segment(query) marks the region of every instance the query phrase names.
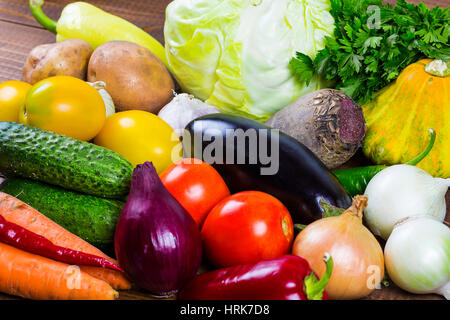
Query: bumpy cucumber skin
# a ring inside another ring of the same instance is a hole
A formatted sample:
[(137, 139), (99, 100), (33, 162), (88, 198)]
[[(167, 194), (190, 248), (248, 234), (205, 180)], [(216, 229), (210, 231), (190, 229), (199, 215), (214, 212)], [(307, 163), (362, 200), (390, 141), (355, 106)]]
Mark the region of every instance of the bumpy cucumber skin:
[(117, 200), (100, 198), (66, 190), (58, 187), (34, 181), (20, 178), (13, 178), (7, 180), (0, 186), (0, 190), (13, 196), (23, 201), (69, 231), (75, 234), (84, 240), (99, 248), (106, 248), (113, 244), (114, 234), (117, 222), (122, 210), (124, 203)]
[(100, 197), (121, 199), (128, 193), (131, 182), (133, 167), (126, 159), (114, 152), (87, 142), (80, 141), (75, 139), (36, 128), (12, 122), (0, 122), (0, 171), (6, 174), (11, 174), (60, 186), (66, 189), (73, 190)]

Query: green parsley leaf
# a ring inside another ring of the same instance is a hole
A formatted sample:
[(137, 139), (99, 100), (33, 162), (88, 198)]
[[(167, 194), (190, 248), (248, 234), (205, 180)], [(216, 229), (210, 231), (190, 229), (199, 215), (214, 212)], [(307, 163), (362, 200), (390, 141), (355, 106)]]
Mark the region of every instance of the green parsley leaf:
[(297, 76), (299, 81), (305, 82), (308, 86), (312, 79), (314, 72), (314, 67), (312, 59), (309, 56), (299, 52), (296, 53), (296, 58), (295, 58), (290, 61), (290, 65), (293, 72), (293, 74)]
[[(450, 61), (450, 46), (449, 42), (450, 30), (450, 7), (442, 8), (436, 7), (431, 9), (421, 2), (418, 6), (411, 4), (404, 0), (398, 0), (395, 6), (383, 4), (381, 0), (330, 0), (331, 6), (330, 14), (335, 18), (334, 37), (327, 37), (325, 49), (319, 51), (314, 60), (301, 54), (292, 59), (291, 66), (294, 74), (299, 81), (309, 83), (314, 75), (318, 74), (335, 83), (337, 88), (343, 91), (360, 103), (364, 103), (370, 100), (375, 93), (396, 79), (404, 68), (422, 58), (440, 59), (446, 61)], [(372, 6), (376, 6), (380, 9), (374, 11)]]

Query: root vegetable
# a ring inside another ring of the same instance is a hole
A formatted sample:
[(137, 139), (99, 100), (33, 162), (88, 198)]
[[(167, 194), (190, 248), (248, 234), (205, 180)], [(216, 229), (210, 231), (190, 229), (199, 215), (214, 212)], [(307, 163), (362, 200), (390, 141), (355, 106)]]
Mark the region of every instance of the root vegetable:
[(341, 165), (350, 159), (361, 145), (366, 131), (365, 121), (361, 107), (348, 96), (341, 91), (330, 89), (322, 89), (306, 95), (298, 99), (291, 104), (275, 114), (266, 124), (287, 134), (298, 140), (311, 150), (328, 168), (332, 169)]
[(115, 113), (115, 106), (111, 96), (110, 95), (107, 91), (106, 89), (106, 85), (103, 81), (98, 81), (93, 83), (89, 82), (87, 83), (91, 85), (91, 86), (97, 90), (97, 91), (101, 96), (104, 102), (106, 111), (106, 117), (108, 117)]
[(405, 165), (395, 165), (387, 168), (375, 175), (369, 183), (364, 193), (370, 200), (364, 215), (365, 221), (373, 233), (387, 240), (391, 233), (396, 223), (408, 217), (419, 216), (426, 215), (440, 222), (444, 221), (446, 213), (446, 203), (445, 196), (447, 191), (450, 186), (450, 179), (434, 178), (423, 170), (414, 166), (403, 164)]
[(201, 235), (197, 225), (191, 216), (163, 185), (153, 165), (149, 161), (135, 167), (130, 193), (116, 228), (115, 241), (115, 250), (119, 263), (134, 281), (137, 286), (149, 291), (154, 295), (161, 297), (167, 297), (175, 294), (189, 281), (194, 277), (201, 263), (202, 253)]
[[(9, 221), (29, 230), (46, 238), (56, 245), (68, 248), (90, 254), (96, 255), (107, 259), (113, 263), (117, 262), (106, 255), (101, 251), (65, 229), (39, 212), (23, 202), (5, 193), (0, 192), (0, 215)], [(101, 280), (103, 280), (110, 284), (114, 289), (127, 290), (131, 288), (131, 284), (127, 278), (123, 274), (113, 270), (90, 266), (80, 266), (81, 271)]]
[(158, 114), (159, 118), (160, 117), (170, 125), (180, 137), (181, 137), (186, 126), (189, 122), (201, 116), (214, 113), (220, 113), (222, 112), (218, 109), (205, 103), (191, 95), (184, 93), (180, 94), (176, 94), (172, 101), (162, 108)]
[(74, 266), (59, 262), (33, 254), (26, 252), (0, 242), (0, 291), (9, 294), (31, 299), (74, 300), (114, 300), (120, 295), (107, 283), (99, 279), (93, 277)]
[(168, 71), (162, 62), (151, 52), (147, 49), (139, 45), (125, 41), (112, 41), (103, 44), (96, 49), (90, 58), (88, 69), (88, 82), (103, 81), (106, 85), (107, 89), (113, 100), (116, 107), (119, 111), (130, 110), (141, 110), (156, 113), (173, 98), (174, 83)]
[(409, 292), (421, 294), (428, 293), (436, 293), (442, 295), (448, 300), (450, 300), (450, 230), (446, 225), (427, 216), (420, 217), (410, 217), (398, 223), (394, 229), (386, 244), (384, 253), (386, 265), (386, 269), (389, 275), (390, 279), (403, 289)]
[(330, 299), (358, 299), (368, 295), (379, 286), (384, 274), (384, 261), (383, 252), (380, 245), (376, 239), (362, 223), (362, 213), (367, 204), (367, 198), (363, 196), (356, 196), (351, 207), (339, 216), (323, 218), (307, 226), (296, 238), (293, 247), (293, 254), (303, 257), (310, 263), (312, 270), (320, 276), (324, 275), (325, 269), (322, 260), (324, 253), (329, 253), (333, 259), (334, 266), (330, 281), (327, 286), (326, 290)]
[(45, 44), (35, 47), (30, 53), (23, 68), (22, 81), (34, 84), (46, 78), (59, 75), (72, 76), (82, 80), (86, 80), (87, 69), (89, 60), (93, 50), (89, 43), (80, 39), (69, 39), (58, 43)]

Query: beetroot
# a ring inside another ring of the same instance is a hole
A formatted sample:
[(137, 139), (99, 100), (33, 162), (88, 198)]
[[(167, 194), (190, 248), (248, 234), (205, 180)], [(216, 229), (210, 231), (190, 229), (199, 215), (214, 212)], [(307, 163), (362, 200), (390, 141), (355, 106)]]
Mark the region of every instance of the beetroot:
[(349, 160), (361, 146), (366, 132), (366, 126), (361, 106), (356, 103), (348, 96), (340, 91), (332, 89), (322, 89), (306, 95), (298, 99), (274, 115), (266, 124), (283, 132), (291, 136), (303, 144), (309, 149), (330, 169), (336, 168)]

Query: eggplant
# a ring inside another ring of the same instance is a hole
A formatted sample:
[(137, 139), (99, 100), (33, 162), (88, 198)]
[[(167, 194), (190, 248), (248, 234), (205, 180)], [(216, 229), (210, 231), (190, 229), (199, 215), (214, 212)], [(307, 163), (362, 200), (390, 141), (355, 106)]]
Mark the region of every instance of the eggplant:
[(186, 157), (198, 158), (213, 166), (221, 175), (224, 179), (232, 193), (248, 190), (256, 190), (268, 193), (276, 197), (288, 208), (294, 223), (303, 224), (308, 224), (323, 217), (325, 212), (321, 205), (322, 201), (334, 206), (347, 209), (351, 204), (351, 198), (334, 174), (305, 146), (293, 138), (254, 120), (239, 116), (223, 114), (211, 114), (194, 119), (187, 125), (183, 135), (183, 149)]

